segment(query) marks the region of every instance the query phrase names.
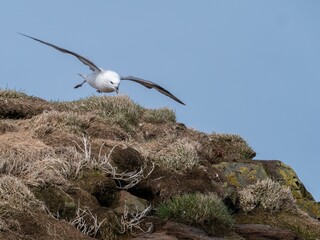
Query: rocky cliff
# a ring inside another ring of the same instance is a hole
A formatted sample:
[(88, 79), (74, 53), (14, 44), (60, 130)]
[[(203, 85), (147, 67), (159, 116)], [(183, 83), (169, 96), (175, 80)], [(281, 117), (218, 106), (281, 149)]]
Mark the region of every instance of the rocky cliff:
[(272, 160), (253, 160), (255, 153), (243, 138), (236, 135), (211, 133), (207, 134), (199, 132), (175, 121), (175, 113), (169, 109), (145, 109), (131, 101), (128, 97), (91, 97), (71, 102), (51, 102), (11, 90), (0, 90), (0, 239), (171, 239), (320, 239), (320, 205), (316, 202), (292, 169), (280, 161)]

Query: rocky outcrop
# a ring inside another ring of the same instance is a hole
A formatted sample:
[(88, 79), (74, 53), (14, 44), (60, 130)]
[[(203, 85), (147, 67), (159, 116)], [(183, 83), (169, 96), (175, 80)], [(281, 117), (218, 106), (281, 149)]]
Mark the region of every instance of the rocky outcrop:
[(235, 239), (260, 240), (302, 240), (298, 236), (291, 231), (268, 226), (269, 225), (255, 224), (239, 224), (235, 226), (235, 233), (229, 234), (225, 234), (225, 237), (216, 237), (208, 236), (206, 232), (198, 228), (197, 228), (179, 223), (172, 222), (168, 222), (163, 226), (161, 230), (153, 233), (143, 234), (140, 236), (133, 238), (135, 240), (157, 240), (161, 239), (166, 240), (176, 240), (180, 239), (195, 240), (212, 240)]
[(218, 164), (212, 165), (217, 169), (223, 173), (223, 176), (225, 176), (228, 183), (232, 186), (236, 188), (243, 188), (260, 180), (270, 178), (276, 181), (280, 182), (286, 186), (290, 187), (292, 193), (296, 200), (298, 204), (302, 209), (306, 211), (313, 217), (320, 220), (320, 204), (315, 201), (310, 193), (309, 193), (292, 168), (285, 164), (280, 161), (274, 160), (244, 160), (246, 161), (228, 162), (222, 162)]
[(164, 225), (162, 229), (165, 230), (167, 235), (175, 236), (177, 239), (181, 239), (200, 240), (220, 240), (224, 238), (214, 237), (210, 237), (205, 231), (198, 228), (193, 227), (179, 223), (173, 222), (169, 222)]
[(288, 230), (271, 227), (267, 225), (255, 224), (240, 224), (235, 226), (236, 230), (237, 233), (243, 237), (248, 240), (297, 240), (302, 239), (292, 232)]

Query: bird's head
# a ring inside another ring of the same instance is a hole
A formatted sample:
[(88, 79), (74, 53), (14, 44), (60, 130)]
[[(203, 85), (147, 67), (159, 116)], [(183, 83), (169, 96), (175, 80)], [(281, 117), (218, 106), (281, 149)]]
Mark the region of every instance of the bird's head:
[(112, 89), (114, 89), (114, 91), (118, 94), (119, 89), (120, 81), (111, 80), (110, 79), (109, 84)]
[(115, 72), (108, 70), (101, 73), (101, 78), (100, 78), (104, 83), (108, 89), (110, 89), (109, 91), (113, 90), (114, 91), (118, 93), (120, 82), (120, 76)]

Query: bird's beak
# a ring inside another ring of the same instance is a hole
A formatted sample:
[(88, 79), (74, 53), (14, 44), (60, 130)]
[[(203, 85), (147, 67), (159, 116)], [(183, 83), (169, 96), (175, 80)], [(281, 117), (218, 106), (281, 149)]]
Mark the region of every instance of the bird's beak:
[(118, 87), (116, 87), (115, 90), (118, 95), (119, 92)]

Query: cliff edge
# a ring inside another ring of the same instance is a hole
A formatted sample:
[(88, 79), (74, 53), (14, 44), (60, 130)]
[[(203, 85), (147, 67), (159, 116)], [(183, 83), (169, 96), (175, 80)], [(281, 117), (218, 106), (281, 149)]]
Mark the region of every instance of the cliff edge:
[(177, 123), (175, 113), (168, 108), (156, 109), (146, 109), (133, 102), (127, 96), (105, 97), (91, 97), (69, 102), (58, 102), (48, 101), (12, 90), (0, 90), (0, 239), (157, 239), (161, 240), (192, 239), (320, 239), (320, 206), (304, 186), (292, 168), (277, 160), (253, 160), (255, 153), (244, 139), (237, 135), (230, 134), (204, 133), (188, 128), (183, 123)]

